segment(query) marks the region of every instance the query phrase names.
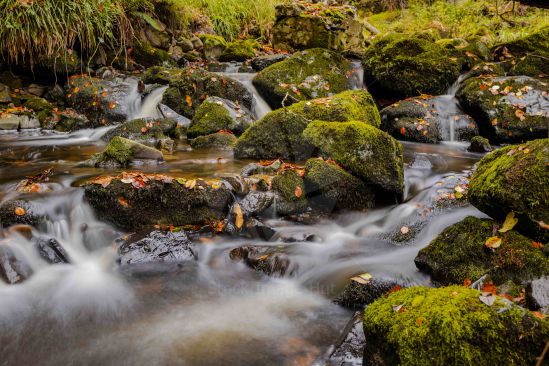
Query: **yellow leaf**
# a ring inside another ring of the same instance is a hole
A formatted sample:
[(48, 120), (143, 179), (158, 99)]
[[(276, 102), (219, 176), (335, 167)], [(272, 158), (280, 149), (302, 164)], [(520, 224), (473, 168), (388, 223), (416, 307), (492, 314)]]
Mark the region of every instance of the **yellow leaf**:
[(295, 191), (295, 193), (294, 191), (296, 197), (299, 198), (302, 196), (302, 188), (300, 186), (296, 186)]
[(495, 249), (501, 246), (502, 242), (502, 240), (500, 237), (494, 236), (489, 238), (488, 238), (485, 243), (486, 248)]
[(193, 102), (191, 97), (188, 95), (186, 95), (185, 98), (186, 102), (189, 107), (192, 107), (193, 106)]
[(189, 180), (185, 183), (185, 187), (189, 189), (193, 189), (196, 185), (197, 182), (196, 179), (191, 179), (193, 180)]
[(512, 229), (518, 223), (518, 219), (514, 217), (516, 216), (515, 215), (513, 211), (512, 211), (508, 213), (502, 227), (499, 231), (500, 233), (504, 233)]
[(15, 213), (17, 216), (21, 216), (25, 215), (26, 212), (24, 208), (20, 207), (16, 207), (15, 209)]
[(235, 226), (239, 229), (243, 227), (244, 221), (242, 210), (239, 204), (237, 202), (234, 207), (234, 212), (236, 216), (235, 222)]
[(374, 277), (370, 274), (368, 273), (364, 273), (362, 274), (351, 278), (351, 280), (360, 284), (368, 284), (373, 278)]

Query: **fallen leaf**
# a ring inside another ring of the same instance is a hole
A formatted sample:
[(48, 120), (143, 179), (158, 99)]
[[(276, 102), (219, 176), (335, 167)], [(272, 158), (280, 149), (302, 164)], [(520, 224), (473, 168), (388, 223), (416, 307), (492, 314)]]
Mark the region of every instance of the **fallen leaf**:
[(540, 242), (532, 242), (532, 247), (539, 249), (543, 249), (544, 247), (544, 245)]
[(302, 195), (302, 188), (300, 186), (296, 186), (294, 193), (297, 198), (300, 198)]
[(494, 236), (489, 238), (488, 238), (485, 243), (486, 248), (495, 249), (501, 246), (502, 242), (502, 240), (500, 237)]
[(466, 278), (463, 283), (464, 288), (465, 287), (469, 287), (472, 283), (471, 279), (467, 278)]
[(405, 127), (401, 127), (400, 130), (401, 135), (405, 135), (406, 133), (406, 129)]
[(188, 106), (192, 108), (193, 104), (192, 98), (188, 95), (186, 95), (185, 98), (185, 100)]
[(122, 206), (127, 208), (128, 207), (130, 206), (127, 200), (123, 197), (119, 197), (118, 199), (118, 203)]
[(489, 292), (483, 292), (481, 296), (479, 296), (480, 301), (487, 305), (487, 306), (491, 306), (495, 303), (496, 297), (496, 296)]
[(235, 225), (238, 229), (242, 228), (242, 227), (244, 223), (244, 219), (242, 210), (239, 204), (237, 202), (234, 207), (234, 212), (236, 216), (235, 221)]
[(498, 294), (497, 293), (497, 289), (495, 285), (491, 282), (487, 282), (483, 284), (481, 292), (486, 293), (490, 293), (494, 295)]
[(525, 114), (525, 112), (519, 109), (518, 108), (515, 112), (515, 116), (518, 118), (520, 119), (518, 120), (524, 121), (526, 117), (524, 116)]
[(400, 228), (400, 232), (404, 235), (408, 234), (410, 230), (409, 229), (407, 226), (404, 226)]
[(392, 308), (394, 312), (400, 312), (404, 305), (405, 304), (401, 304), (399, 305), (392, 305)]
[(189, 180), (185, 182), (185, 187), (189, 189), (191, 189), (195, 188), (197, 182), (196, 179), (191, 179), (193, 180)]
[(373, 278), (374, 277), (370, 274), (368, 273), (364, 273), (362, 274), (351, 278), (351, 280), (360, 284), (368, 284)]
[(532, 314), (536, 317), (543, 320), (546, 316), (542, 313), (539, 311), (533, 311)]
[(14, 211), (17, 216), (21, 216), (25, 215), (26, 212), (24, 208), (20, 207), (16, 207)]
[(512, 211), (508, 213), (501, 229), (499, 229), (499, 232), (502, 233), (508, 232), (510, 230), (518, 223), (518, 219), (516, 218), (515, 217), (515, 213)]

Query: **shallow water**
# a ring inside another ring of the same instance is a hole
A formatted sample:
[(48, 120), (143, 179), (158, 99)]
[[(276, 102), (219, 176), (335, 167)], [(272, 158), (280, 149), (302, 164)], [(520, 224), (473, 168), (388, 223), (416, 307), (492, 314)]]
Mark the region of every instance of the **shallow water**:
[[(468, 215), (482, 216), (475, 208), (464, 206), (423, 216), (424, 208), (433, 206), (441, 181), (464, 177), (481, 156), (467, 152), (465, 143), (447, 143), (436, 145), (404, 143), (406, 167), (406, 198), (404, 203), (382, 206), (368, 212), (346, 214), (309, 226), (274, 218), (267, 223), (277, 228), (277, 235), (268, 243), (240, 239), (220, 238), (199, 242), (197, 263), (151, 265), (121, 269), (115, 262), (114, 240), (123, 234), (94, 216), (77, 185), (94, 175), (115, 172), (83, 167), (78, 164), (104, 148), (101, 138), (104, 129), (79, 131), (71, 134), (33, 132), (0, 135), (0, 202), (12, 196), (18, 181), (52, 166), (54, 171), (48, 186), (52, 192), (40, 194), (34, 200), (53, 219), (35, 231), (35, 236), (56, 237), (67, 251), (73, 263), (69, 265), (48, 265), (33, 252), (30, 241), (10, 231), (0, 232), (0, 245), (8, 245), (29, 261), (34, 273), (28, 281), (18, 285), (0, 285), (0, 365), (175, 365), (251, 365), (307, 365), (320, 358), (337, 339), (352, 314), (330, 302), (330, 297), (338, 293), (352, 276), (366, 272), (375, 276), (395, 278), (404, 284), (429, 284), (429, 279), (417, 271), (413, 262), (416, 253), (446, 227)], [(180, 144), (174, 154), (166, 156), (166, 162), (157, 166), (136, 166), (138, 170), (169, 173), (178, 176), (208, 177), (236, 173), (248, 162), (233, 160), (230, 151), (193, 151), (185, 144)], [(288, 256), (297, 269), (291, 278), (267, 278), (228, 258), (228, 251), (242, 244), (284, 245)], [(411, 243), (399, 245), (387, 238), (402, 226), (423, 223)], [(283, 243), (285, 236), (314, 235), (314, 242)], [(267, 113), (258, 103), (256, 114)]]

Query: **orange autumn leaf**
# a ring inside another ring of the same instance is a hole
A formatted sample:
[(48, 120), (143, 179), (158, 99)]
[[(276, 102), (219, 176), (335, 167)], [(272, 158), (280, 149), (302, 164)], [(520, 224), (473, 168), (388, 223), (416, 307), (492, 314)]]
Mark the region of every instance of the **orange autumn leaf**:
[(467, 278), (465, 280), (464, 278), (463, 286), (465, 287), (469, 287), (472, 283), (471, 279)]
[(488, 282), (484, 284), (483, 283), (482, 292), (488, 292), (493, 294), (494, 295), (498, 294), (497, 293), (497, 289), (496, 286), (492, 283), (490, 282)]
[(538, 318), (543, 320), (544, 318), (545, 320), (545, 315), (539, 311), (535, 311), (531, 313), (533, 314), (533, 315)]
[(294, 193), (297, 198), (300, 198), (302, 195), (302, 188), (298, 186), (296, 186)]
[(543, 249), (544, 247), (544, 245), (540, 242), (534, 242), (536, 241), (532, 242), (532, 247), (539, 249)]
[(238, 229), (242, 228), (242, 227), (244, 223), (243, 213), (241, 208), (239, 204), (237, 202), (234, 207), (234, 212), (236, 216), (235, 221), (235, 225), (237, 228)]
[(112, 109), (116, 108), (116, 102), (112, 101), (114, 102), (110, 102), (109, 104), (109, 108)]
[(123, 197), (119, 197), (118, 199), (118, 203), (122, 206), (127, 208), (128, 206), (129, 208), (129, 204), (127, 200)]
[(25, 215), (26, 212), (24, 208), (20, 207), (16, 207), (14, 211), (17, 216), (21, 216)]
[(405, 127), (401, 127), (400, 130), (401, 135), (405, 135), (406, 133), (406, 129)]
[(188, 106), (191, 107), (193, 106), (193, 103), (192, 98), (188, 95), (186, 95), (185, 98), (185, 100)]

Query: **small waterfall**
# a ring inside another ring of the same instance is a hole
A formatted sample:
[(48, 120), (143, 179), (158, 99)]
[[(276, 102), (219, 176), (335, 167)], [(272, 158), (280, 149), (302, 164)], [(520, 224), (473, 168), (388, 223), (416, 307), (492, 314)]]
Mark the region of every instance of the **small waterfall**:
[(128, 120), (131, 120), (143, 118), (161, 118), (162, 116), (158, 108), (164, 93), (169, 86), (162, 86), (155, 89), (143, 98), (143, 96), (139, 91), (138, 80), (132, 80), (131, 89), (126, 100), (128, 112)]
[(272, 110), (265, 100), (261, 96), (255, 87), (252, 82), (253, 79), (256, 74), (254, 73), (232, 73), (226, 72), (221, 74), (226, 76), (239, 82), (252, 94), (254, 98), (252, 108), (252, 112), (257, 119), (259, 120)]
[(462, 74), (448, 90), (446, 94), (438, 96), (432, 99), (433, 108), (436, 112), (438, 117), (441, 136), (444, 141), (455, 142), (457, 141), (456, 134), (456, 125), (463, 122), (464, 114), (461, 110), (458, 102), (455, 96), (460, 84), (465, 78), (467, 74)]
[(350, 78), (351, 86), (353, 90), (362, 89), (364, 88), (364, 69), (360, 60), (353, 60), (355, 61), (351, 61), (351, 67)]

